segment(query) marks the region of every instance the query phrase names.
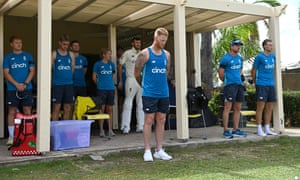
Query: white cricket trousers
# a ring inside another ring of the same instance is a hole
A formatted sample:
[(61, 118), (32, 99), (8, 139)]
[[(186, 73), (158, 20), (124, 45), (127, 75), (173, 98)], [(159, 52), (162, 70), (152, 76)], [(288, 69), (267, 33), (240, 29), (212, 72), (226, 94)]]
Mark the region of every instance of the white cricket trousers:
[(126, 79), (125, 86), (125, 100), (124, 100), (122, 116), (121, 130), (130, 130), (131, 116), (132, 112), (132, 108), (134, 97), (136, 98), (136, 115), (137, 121), (136, 130), (143, 130), (144, 122), (144, 115), (142, 101), (142, 89), (134, 77), (129, 77)]

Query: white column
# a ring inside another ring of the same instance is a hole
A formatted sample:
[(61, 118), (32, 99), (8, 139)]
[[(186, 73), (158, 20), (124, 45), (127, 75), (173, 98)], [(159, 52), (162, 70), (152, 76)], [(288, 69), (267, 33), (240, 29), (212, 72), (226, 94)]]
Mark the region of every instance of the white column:
[(200, 35), (197, 33), (193, 33), (194, 55), (194, 66), (195, 72), (194, 76), (195, 80), (195, 87), (199, 87), (200, 86), (202, 87), (201, 81), (202, 83), (201, 76), (201, 68), (200, 51)]
[(281, 66), (280, 47), (280, 42), (279, 31), (280, 33), (279, 26), (279, 16), (275, 16), (270, 18), (270, 35), (273, 42), (273, 49), (276, 56), (275, 78), (275, 86), (277, 98), (277, 101), (274, 106), (273, 115), (273, 121), (274, 127), (276, 131), (280, 131), (284, 130), (284, 117), (283, 104), (282, 87), (282, 83)]
[[(117, 38), (116, 27), (113, 25), (109, 25), (108, 30), (108, 45), (109, 47), (112, 51), (112, 60), (114, 63), (116, 67), (116, 71), (115, 73), (117, 78), (117, 57), (116, 52), (117, 42)], [(113, 110), (113, 129), (118, 129), (118, 103), (117, 88), (115, 88), (115, 96)], [(116, 84), (116, 78), (114, 84)]]
[[(3, 138), (4, 136), (4, 129), (8, 127), (6, 127), (4, 126), (5, 122), (6, 111), (5, 113), (4, 108), (4, 107), (6, 103), (4, 101), (4, 92), (6, 91), (4, 88), (3, 70), (3, 68), (0, 68), (0, 73), (2, 78), (0, 78), (0, 87), (1, 91), (0, 96), (0, 105), (1, 103), (0, 111), (0, 138)], [(3, 15), (0, 15), (0, 62), (1, 66), (3, 64), (4, 50), (4, 26)]]
[(40, 152), (45, 152), (50, 150), (50, 113), (51, 105), (50, 100), (51, 96), (50, 91), (51, 93), (51, 27), (51, 17), (52, 17), (51, 13), (52, 6), (51, 1), (38, 0), (38, 37), (37, 66), (38, 64), (37, 71), (37, 82), (38, 88), (37, 93), (38, 91), (37, 98), (37, 111), (38, 115), (37, 132), (37, 150)]
[(187, 102), (186, 98), (187, 90), (187, 79), (186, 70), (187, 66), (186, 49), (186, 40), (185, 17), (185, 9), (184, 5), (180, 4), (179, 0), (177, 4), (174, 8), (174, 43), (175, 49), (174, 47), (175, 57), (175, 68), (176, 90), (176, 112), (177, 134), (177, 138), (180, 139), (184, 139), (184, 140), (189, 138), (188, 120), (187, 113)]

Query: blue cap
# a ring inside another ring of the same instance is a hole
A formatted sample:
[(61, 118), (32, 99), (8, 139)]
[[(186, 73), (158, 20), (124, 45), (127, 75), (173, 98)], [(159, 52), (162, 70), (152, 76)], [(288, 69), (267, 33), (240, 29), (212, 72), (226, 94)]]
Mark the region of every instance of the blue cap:
[(241, 45), (242, 47), (243, 43), (239, 40), (233, 40), (230, 42), (230, 46), (237, 45)]

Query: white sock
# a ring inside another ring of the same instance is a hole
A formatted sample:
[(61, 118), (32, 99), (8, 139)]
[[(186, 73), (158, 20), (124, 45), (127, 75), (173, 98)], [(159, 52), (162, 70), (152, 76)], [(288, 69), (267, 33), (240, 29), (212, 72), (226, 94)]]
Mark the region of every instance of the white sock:
[(9, 137), (13, 138), (14, 136), (14, 126), (8, 126)]
[(257, 126), (257, 132), (259, 136), (266, 136), (266, 135), (263, 130), (262, 127), (262, 125), (260, 124), (258, 125)]
[(266, 132), (270, 132), (270, 125), (269, 124), (265, 124), (265, 130)]
[(262, 127), (262, 125), (260, 124), (258, 124), (257, 127), (258, 132), (263, 132)]
[(279, 135), (275, 132), (272, 132), (270, 128), (270, 125), (268, 124), (265, 125), (265, 130), (266, 134), (271, 135)]
[(146, 148), (145, 153), (150, 152), (151, 154), (151, 149), (147, 149)]

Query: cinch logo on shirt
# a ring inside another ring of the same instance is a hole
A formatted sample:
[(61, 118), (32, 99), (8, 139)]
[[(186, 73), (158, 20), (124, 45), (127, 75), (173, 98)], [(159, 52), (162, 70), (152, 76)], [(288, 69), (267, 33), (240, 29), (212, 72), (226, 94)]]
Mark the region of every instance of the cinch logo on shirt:
[(71, 70), (71, 67), (69, 66), (65, 66), (61, 65), (56, 68), (61, 71), (62, 70)]
[(81, 65), (77, 65), (76, 64), (75, 69), (82, 69), (84, 67)]
[(270, 65), (272, 64), (267, 64), (266, 66), (265, 64), (265, 69), (274, 69), (274, 64)]
[(27, 68), (27, 67), (26, 63), (23, 63), (19, 64), (15, 63), (11, 65), (12, 70), (13, 69), (18, 68)]
[(233, 69), (241, 69), (241, 65), (234, 65), (229, 68)]
[(112, 74), (112, 71), (111, 70), (107, 71), (106, 70), (103, 70), (99, 72), (104, 75), (107, 74)]
[(152, 73), (155, 74), (160, 73), (161, 74), (165, 74), (166, 72), (166, 68), (161, 68), (161, 69), (156, 67), (152, 69)]

